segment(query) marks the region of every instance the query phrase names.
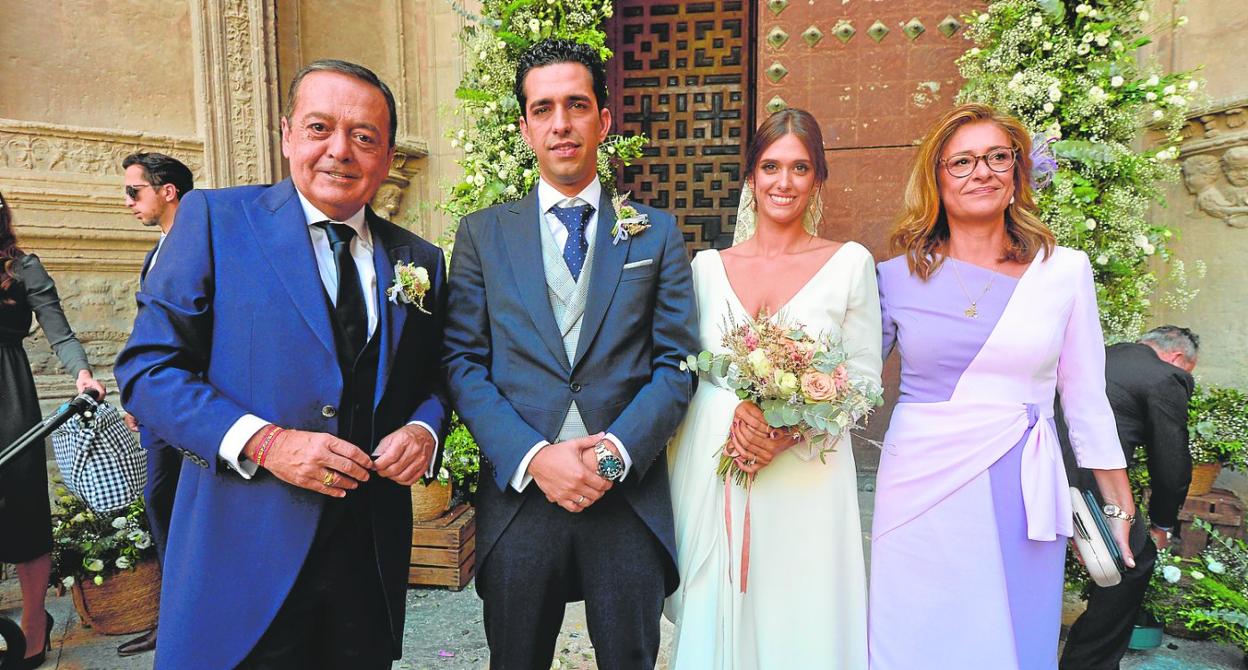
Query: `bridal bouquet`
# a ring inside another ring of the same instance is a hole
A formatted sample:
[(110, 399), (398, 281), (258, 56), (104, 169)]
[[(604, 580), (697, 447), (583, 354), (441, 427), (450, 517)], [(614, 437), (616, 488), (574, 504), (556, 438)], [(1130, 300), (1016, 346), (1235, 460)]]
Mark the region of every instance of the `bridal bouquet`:
[[(820, 459), (833, 448), (825, 446), (883, 402), (880, 383), (850, 373), (847, 364), (849, 356), (839, 341), (825, 335), (811, 335), (800, 322), (786, 322), (782, 314), (772, 320), (764, 309), (754, 320), (738, 324), (730, 314), (722, 323), (724, 353), (703, 352), (686, 360), (681, 368), (722, 377), (739, 398), (758, 404), (771, 427), (800, 437), (820, 449)], [(718, 475), (726, 481), (730, 475), (738, 485), (747, 485), (749, 476), (735, 465), (730, 440), (719, 456)]]

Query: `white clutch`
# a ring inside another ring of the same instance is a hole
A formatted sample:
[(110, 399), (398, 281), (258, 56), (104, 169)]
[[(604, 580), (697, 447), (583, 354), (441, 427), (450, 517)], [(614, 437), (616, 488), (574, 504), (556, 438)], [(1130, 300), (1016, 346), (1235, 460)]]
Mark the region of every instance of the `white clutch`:
[(1108, 524), (1092, 493), (1072, 486), (1070, 490), (1072, 501), (1074, 529), (1074, 544), (1090, 576), (1097, 585), (1103, 587), (1115, 586), (1121, 582), (1121, 559), (1118, 547), (1109, 530)]

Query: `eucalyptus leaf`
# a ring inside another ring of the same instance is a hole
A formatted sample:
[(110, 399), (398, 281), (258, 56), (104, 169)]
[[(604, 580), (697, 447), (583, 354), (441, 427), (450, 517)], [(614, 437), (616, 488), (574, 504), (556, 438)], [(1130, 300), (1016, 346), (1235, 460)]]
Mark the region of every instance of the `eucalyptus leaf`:
[(1052, 21), (1059, 22), (1065, 18), (1065, 8), (1062, 0), (1036, 0), (1042, 12)]
[(1051, 145), (1054, 152), (1057, 156), (1085, 163), (1106, 163), (1113, 162), (1116, 158), (1116, 152), (1112, 146), (1103, 143), (1084, 140), (1060, 140)]

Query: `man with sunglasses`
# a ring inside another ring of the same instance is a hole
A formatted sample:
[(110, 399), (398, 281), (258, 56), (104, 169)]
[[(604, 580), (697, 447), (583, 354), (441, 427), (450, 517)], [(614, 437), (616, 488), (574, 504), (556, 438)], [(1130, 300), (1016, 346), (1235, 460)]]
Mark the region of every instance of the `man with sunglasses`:
[[(1148, 520), (1142, 515), (1131, 528), (1131, 545), (1136, 565), (1122, 573), (1122, 582), (1110, 588), (1092, 586), (1087, 610), (1071, 627), (1059, 667), (1065, 670), (1116, 670), (1125, 652), (1156, 561), (1157, 551), (1167, 548), (1191, 479), (1191, 460), (1188, 446), (1187, 409), (1194, 387), (1193, 370), (1197, 362), (1200, 338), (1188, 328), (1166, 325), (1149, 330), (1134, 343), (1120, 343), (1106, 348), (1106, 392), (1115, 417), (1118, 435), (1128, 463), (1132, 462), (1136, 446), (1146, 448), (1151, 493), (1147, 504)], [(1073, 469), (1074, 457), (1064, 424), (1059, 422), (1059, 434), (1071, 483), (1095, 490), (1090, 471)]]
[[(185, 194), (193, 189), (193, 174), (186, 165), (171, 156), (153, 152), (137, 152), (123, 159), (125, 204), (143, 225), (148, 227), (159, 226), (161, 233), (158, 242), (148, 253), (141, 268), (140, 287), (155, 264), (162, 244), (172, 228), (180, 201)], [(182, 459), (177, 451), (138, 422), (134, 416), (126, 414), (125, 419), (131, 430), (140, 432), (140, 442), (148, 451), (147, 479), (144, 491), (145, 507), (158, 557), (163, 564), (174, 500)], [(154, 650), (156, 645), (156, 628), (118, 646), (118, 654), (123, 657)]]

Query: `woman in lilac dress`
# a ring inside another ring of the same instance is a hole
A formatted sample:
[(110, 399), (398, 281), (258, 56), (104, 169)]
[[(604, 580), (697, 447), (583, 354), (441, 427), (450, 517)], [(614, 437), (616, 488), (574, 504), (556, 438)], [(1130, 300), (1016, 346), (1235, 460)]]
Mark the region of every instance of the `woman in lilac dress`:
[[(1105, 501), (1119, 505), (1125, 518), (1135, 514), (1112, 413), (1104, 391), (1104, 352), (1090, 265), (1085, 253), (1056, 246), (1053, 235), (1036, 216), (1030, 173), (1031, 140), (1020, 122), (983, 105), (962, 105), (945, 115), (922, 142), (907, 188), (904, 212), (890, 239), (901, 255), (878, 265), (885, 355), (896, 345), (902, 365), (900, 398), (885, 438), (878, 475), (872, 540), (869, 621), (870, 667), (874, 670), (953, 669), (1032, 670), (1056, 668), (1065, 550), (1072, 528), (1070, 499), (1052, 417), (1055, 392), (1059, 392), (1079, 465), (1094, 470)], [(1127, 543), (1128, 519), (1109, 519), (1128, 566), (1134, 564)]]

